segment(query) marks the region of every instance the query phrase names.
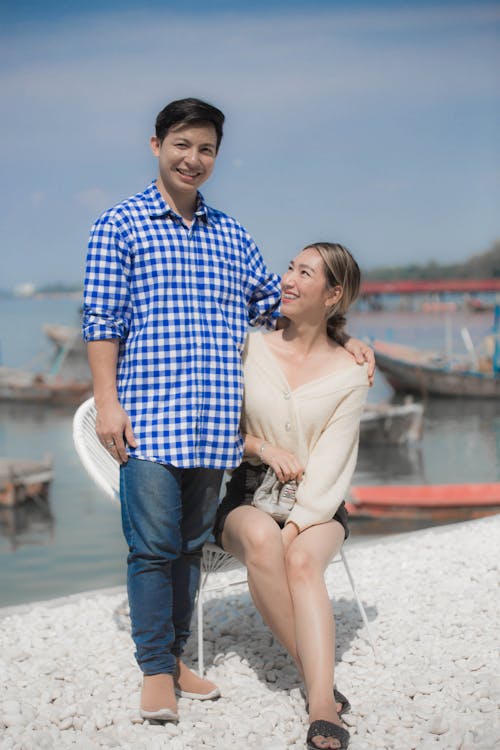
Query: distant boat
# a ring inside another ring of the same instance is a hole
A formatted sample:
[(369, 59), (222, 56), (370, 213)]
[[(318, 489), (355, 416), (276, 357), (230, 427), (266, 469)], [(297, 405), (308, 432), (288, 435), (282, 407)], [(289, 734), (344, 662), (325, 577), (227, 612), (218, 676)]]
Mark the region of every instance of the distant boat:
[(423, 416), (424, 408), (421, 403), (409, 402), (402, 404), (393, 404), (387, 403), (367, 404), (361, 418), (360, 429), (360, 441), (362, 445), (387, 444), (404, 444), (418, 441), (422, 438), (423, 426)]
[(51, 342), (59, 349), (69, 348), (72, 353), (77, 352), (85, 353), (85, 345), (81, 335), (81, 330), (75, 327), (59, 324), (44, 323), (42, 329)]
[(477, 369), (467, 361), (449, 362), (446, 357), (434, 351), (426, 351), (395, 343), (377, 340), (372, 343), (378, 368), (383, 372), (388, 381), (397, 392), (418, 394), (420, 397), (435, 396), (482, 398), (500, 398), (500, 373), (493, 370), (492, 359), (479, 360)]
[(75, 406), (80, 404), (92, 394), (92, 385), (90, 380), (81, 381), (75, 380), (64, 380), (60, 376), (54, 375), (30, 372), (26, 370), (4, 367), (0, 367), (0, 402), (20, 403), (31, 404), (37, 403), (51, 406)]
[(494, 302), (485, 301), (479, 298), (469, 298), (465, 301), (469, 311), (482, 313), (483, 312), (490, 312), (494, 310), (495, 306)]
[(444, 521), (473, 519), (495, 514), (500, 512), (500, 482), (494, 483), (447, 484), (427, 485), (402, 485), (356, 486), (351, 488), (349, 501), (345, 504), (352, 518), (365, 519), (401, 519)]
[(82, 360), (81, 356), (76, 356), (77, 368), (71, 366), (73, 339), (69, 338), (65, 344), (58, 348), (49, 371), (45, 372), (34, 372), (28, 369), (12, 368), (4, 366), (0, 366), (0, 402), (27, 404), (41, 404), (49, 406), (77, 406), (88, 398), (92, 393), (92, 384), (89, 369), (81, 365)]
[(452, 301), (428, 301), (422, 303), (421, 308), (421, 312), (426, 313), (435, 313), (456, 312), (458, 308), (457, 303)]
[(30, 498), (46, 499), (49, 485), (53, 477), (53, 471), (52, 460), (48, 458), (43, 461), (25, 460), (5, 458), (0, 458), (0, 506), (12, 507)]

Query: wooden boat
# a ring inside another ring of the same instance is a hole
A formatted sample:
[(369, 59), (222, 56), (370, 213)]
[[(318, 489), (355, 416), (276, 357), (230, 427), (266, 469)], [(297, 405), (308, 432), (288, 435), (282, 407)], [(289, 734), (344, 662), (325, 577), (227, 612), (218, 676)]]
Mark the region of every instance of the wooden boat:
[(377, 365), (394, 389), (398, 392), (417, 394), (424, 398), (428, 396), (443, 396), (475, 398), (500, 398), (500, 373), (493, 371), (491, 359), (485, 358), (479, 361), (479, 368), (474, 368), (465, 361), (450, 362), (443, 356), (436, 352), (422, 350), (399, 344), (377, 340), (371, 343), (375, 352)]
[(401, 485), (357, 486), (351, 488), (349, 501), (345, 505), (353, 518), (366, 519), (381, 519), (444, 520), (467, 520), (500, 513), (500, 482), (488, 483), (426, 485)]
[(37, 403), (46, 405), (63, 406), (75, 406), (80, 404), (92, 394), (92, 385), (90, 379), (80, 380), (72, 379), (66, 380), (58, 376), (47, 375), (39, 373), (33, 373), (26, 370), (4, 367), (0, 367), (0, 402), (11, 402), (29, 404)]
[(74, 329), (67, 326), (54, 326), (59, 332), (63, 338), (53, 340), (56, 345), (56, 352), (48, 372), (34, 372), (28, 369), (0, 367), (0, 402), (27, 404), (41, 404), (49, 406), (77, 406), (87, 399), (92, 393), (92, 387), (91, 376), (86, 359), (81, 356), (82, 351), (75, 349), (76, 343)]
[(483, 313), (484, 312), (492, 312), (495, 308), (495, 303), (493, 302), (483, 300), (479, 298), (468, 298), (466, 301), (466, 305), (469, 310), (473, 312)]
[(43, 332), (56, 347), (59, 351), (68, 347), (72, 353), (77, 352), (85, 354), (85, 345), (81, 335), (80, 329), (72, 326), (46, 323), (42, 327)]
[(361, 418), (360, 429), (360, 442), (367, 445), (382, 444), (402, 444), (419, 441), (422, 437), (423, 427), (423, 414), (424, 408), (422, 404), (411, 401), (403, 404), (382, 403), (378, 404), (367, 404)]
[(0, 506), (12, 507), (30, 498), (46, 498), (49, 485), (53, 477), (52, 459), (47, 459), (43, 461), (21, 460), (6, 458), (0, 458)]
[(456, 312), (458, 308), (457, 302), (447, 301), (429, 301), (427, 302), (423, 302), (421, 306), (421, 312), (434, 314), (437, 313)]

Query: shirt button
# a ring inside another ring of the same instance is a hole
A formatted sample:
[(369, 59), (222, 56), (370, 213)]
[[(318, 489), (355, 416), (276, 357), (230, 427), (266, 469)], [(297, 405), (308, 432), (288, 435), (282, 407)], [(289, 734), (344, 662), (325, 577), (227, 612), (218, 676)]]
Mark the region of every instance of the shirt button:
[(288, 391), (284, 391), (283, 394), (284, 399), (288, 400), (289, 398), (290, 400), (290, 393)]
[(285, 425), (285, 429), (286, 431), (290, 431), (291, 429), (291, 423), (289, 422), (288, 421)]

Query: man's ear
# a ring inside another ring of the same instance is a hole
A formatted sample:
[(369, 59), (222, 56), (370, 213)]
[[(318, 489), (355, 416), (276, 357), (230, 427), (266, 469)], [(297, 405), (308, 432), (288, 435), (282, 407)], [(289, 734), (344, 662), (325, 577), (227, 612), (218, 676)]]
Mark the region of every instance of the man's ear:
[(159, 156), (160, 146), (161, 145), (159, 140), (157, 136), (151, 136), (150, 139), (150, 145), (153, 155), (157, 157)]

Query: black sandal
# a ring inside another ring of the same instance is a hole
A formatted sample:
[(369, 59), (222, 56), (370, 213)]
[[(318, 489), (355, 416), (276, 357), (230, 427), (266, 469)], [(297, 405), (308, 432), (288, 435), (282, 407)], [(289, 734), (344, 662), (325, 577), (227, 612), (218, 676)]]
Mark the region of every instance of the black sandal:
[[(338, 712), (339, 717), (351, 711), (351, 705), (347, 697), (334, 687), (333, 690), (334, 698), (336, 702), (341, 704), (341, 708)], [(306, 712), (308, 712), (309, 708), (308, 702), (306, 702)]]
[(315, 720), (310, 726), (307, 735), (307, 746), (308, 750), (321, 750), (320, 747), (312, 742), (313, 737), (320, 736), (327, 738), (337, 739), (341, 743), (338, 750), (346, 750), (348, 747), (350, 736), (349, 732), (344, 728), (334, 723), (323, 720)]
[(338, 713), (339, 717), (351, 711), (351, 705), (347, 697), (334, 687), (333, 691), (335, 702), (341, 704), (341, 708)]

